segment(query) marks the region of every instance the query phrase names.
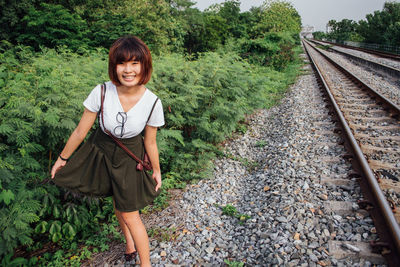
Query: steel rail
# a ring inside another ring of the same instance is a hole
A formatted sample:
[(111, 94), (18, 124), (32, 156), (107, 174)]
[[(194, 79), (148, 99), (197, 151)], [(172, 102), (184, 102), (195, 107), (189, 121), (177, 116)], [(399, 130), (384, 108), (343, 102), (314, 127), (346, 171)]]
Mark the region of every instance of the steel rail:
[(324, 79), (322, 73), (309, 52), (304, 42), (303, 44), (312, 64), (312, 66), (316, 72), (321, 82), (323, 83), (325, 91), (329, 98), (342, 128), (344, 130), (346, 139), (353, 153), (357, 160), (365, 180), (366, 180), (374, 201), (379, 208), (379, 211), (387, 227), (386, 229), (389, 233), (389, 235), (384, 235), (390, 239), (388, 243), (391, 250), (391, 255), (394, 259), (388, 259), (391, 265), (396, 266), (400, 266), (400, 228), (384, 195), (378, 184), (377, 180), (368, 164), (368, 163), (352, 132), (343, 115), (332, 94), (329, 90), (329, 86)]

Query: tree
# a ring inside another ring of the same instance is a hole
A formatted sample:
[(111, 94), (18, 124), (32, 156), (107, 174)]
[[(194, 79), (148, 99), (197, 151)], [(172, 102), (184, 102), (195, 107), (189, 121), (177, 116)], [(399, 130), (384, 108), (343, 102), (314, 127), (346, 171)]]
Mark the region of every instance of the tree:
[(296, 10), (289, 2), (278, 0), (266, 0), (263, 5), (262, 9), (261, 21), (255, 26), (257, 34), (260, 36), (264, 35), (267, 32), (292, 32), (299, 33), (301, 30), (301, 18)]
[(196, 8), (195, 9), (191, 8), (186, 12), (185, 16), (187, 24), (186, 25), (186, 33), (184, 37), (184, 45), (185, 49), (189, 54), (206, 51), (206, 45), (204, 44), (205, 28), (205, 20), (204, 16), (202, 12)]
[(387, 44), (396, 46), (400, 45), (400, 3), (392, 2), (386, 2), (382, 11), (375, 11), (371, 14), (366, 14), (366, 20), (360, 20), (358, 23), (352, 20), (344, 19), (342, 21), (330, 20), (327, 24), (328, 30), (327, 37), (333, 39), (340, 41), (346, 41), (344, 40), (383, 44)]
[(38, 1), (26, 0), (0, 0), (0, 28), (1, 26), (0, 35), (0, 40), (7, 40), (11, 42), (15, 42), (15, 38), (19, 35), (17, 29), (18, 25), (26, 14), (29, 9), (33, 8)]
[(17, 41), (33, 47), (38, 50), (40, 46), (44, 46), (52, 48), (60, 46), (66, 46), (75, 51), (82, 48), (87, 48), (88, 41), (87, 36), (88, 29), (85, 21), (81, 19), (79, 15), (71, 13), (61, 5), (57, 5), (42, 3), (39, 10), (31, 7), (19, 26), (19, 31), (21, 34), (17, 37)]
[(259, 35), (257, 31), (256, 30), (256, 26), (259, 22), (260, 23), (263, 11), (264, 10), (260, 7), (252, 7), (249, 11), (241, 13), (240, 16), (240, 21), (242, 25), (245, 29), (246, 33), (247, 36), (243, 36), (245, 37), (250, 38), (255, 38)]
[(19, 1), (9, 0), (0, 0), (1, 14), (0, 22), (4, 31), (0, 32), (1, 38), (9, 41), (14, 44), (18, 43), (32, 46), (37, 49), (42, 46), (51, 48), (64, 45), (72, 50), (101, 47), (109, 48), (110, 44), (118, 37), (128, 34), (136, 35), (145, 41), (154, 53), (158, 54), (164, 51), (182, 51), (185, 33), (184, 28), (184, 20), (175, 15), (194, 4), (188, 0), (135, 0), (133, 5), (131, 0), (56, 0), (48, 1), (26, 0)]
[(361, 41), (364, 39), (358, 34), (357, 29), (358, 31), (358, 25), (355, 21), (347, 19), (344, 19), (338, 22), (334, 20), (330, 20), (327, 25), (328, 26), (330, 30), (328, 34), (327, 35), (328, 38), (337, 40), (338, 41)]
[(188, 9), (195, 5), (195, 3), (190, 0), (166, 0), (166, 2), (170, 5), (174, 12), (183, 12)]
[(203, 12), (201, 12), (197, 9), (191, 9), (188, 18), (188, 26), (187, 33), (185, 37), (185, 47), (189, 53), (203, 52), (216, 49), (225, 43), (228, 38), (236, 36), (240, 36), (243, 31), (239, 24), (240, 9), (238, 1), (228, 1), (224, 3), (212, 5)]
[(211, 12), (207, 12), (204, 17), (204, 30), (202, 38), (204, 44), (203, 51), (214, 50), (224, 43), (227, 38), (229, 37), (227, 21), (217, 13)]
[(326, 26), (327, 26), (327, 31), (328, 33), (334, 31), (335, 31), (337, 26), (335, 25), (337, 24), (336, 20), (329, 20)]
[(365, 38), (365, 42), (374, 43), (388, 44), (395, 45), (400, 45), (400, 3), (390, 2), (386, 2), (382, 11), (376, 11), (372, 14), (366, 14), (366, 21), (364, 20), (359, 21), (358, 33)]
[(115, 12), (120, 15), (127, 18), (130, 22), (135, 30), (134, 29), (134, 34), (140, 38), (149, 46), (153, 53), (157, 54), (164, 51), (178, 51), (183, 47), (184, 35), (185, 34), (182, 23), (171, 15), (172, 9), (168, 2), (164, 0), (136, 0), (134, 5), (131, 0), (125, 0), (123, 1), (119, 1), (119, 5), (116, 7)]
[(218, 13), (219, 16), (226, 20), (228, 35), (233, 37), (236, 38), (240, 38), (244, 33), (245, 29), (243, 24), (241, 23), (240, 18), (240, 1), (236, 0), (231, 0), (233, 1), (226, 1), (222, 3)]
[(313, 38), (319, 40), (321, 40), (326, 37), (326, 34), (324, 32), (320, 31), (315, 31), (317, 32), (313, 32)]

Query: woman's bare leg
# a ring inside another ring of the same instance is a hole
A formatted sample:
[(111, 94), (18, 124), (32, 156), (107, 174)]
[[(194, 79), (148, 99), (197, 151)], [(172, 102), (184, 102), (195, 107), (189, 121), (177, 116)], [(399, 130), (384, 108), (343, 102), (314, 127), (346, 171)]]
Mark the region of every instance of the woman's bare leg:
[(147, 233), (144, 225), (141, 219), (138, 211), (131, 212), (121, 212), (121, 216), (128, 227), (130, 232), (132, 236), (137, 250), (139, 254), (141, 266), (144, 267), (151, 266), (150, 261), (150, 254), (149, 241)]
[(115, 207), (115, 202), (113, 197), (113, 202), (115, 214), (117, 218), (121, 229), (125, 238), (126, 242), (126, 248), (125, 253), (127, 254), (136, 251), (135, 244), (132, 236), (127, 225), (126, 224), (123, 219), (120, 211), (118, 211)]

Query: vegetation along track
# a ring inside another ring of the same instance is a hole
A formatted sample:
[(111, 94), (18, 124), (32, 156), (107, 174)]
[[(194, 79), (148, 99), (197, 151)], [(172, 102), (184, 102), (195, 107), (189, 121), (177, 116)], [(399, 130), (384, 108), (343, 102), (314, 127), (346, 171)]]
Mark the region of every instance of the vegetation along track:
[(307, 42), (303, 43), (314, 65), (314, 69), (318, 72), (336, 111), (338, 118), (342, 125), (342, 132), (347, 134), (346, 144), (353, 153), (353, 162), (359, 171), (361, 176), (360, 182), (366, 201), (361, 202), (370, 212), (383, 242), (379, 244), (372, 244), (384, 254), (390, 265), (400, 266), (400, 214), (396, 212), (396, 207), (400, 212), (400, 186), (399, 182), (400, 172), (400, 126), (399, 122), (400, 112), (399, 108), (390, 101), (365, 84), (351, 73), (338, 65), (321, 50), (313, 47)]

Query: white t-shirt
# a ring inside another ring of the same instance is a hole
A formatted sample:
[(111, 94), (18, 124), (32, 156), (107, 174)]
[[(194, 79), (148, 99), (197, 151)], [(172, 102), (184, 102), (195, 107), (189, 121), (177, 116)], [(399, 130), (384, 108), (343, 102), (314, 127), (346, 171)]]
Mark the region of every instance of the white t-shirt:
[[(104, 126), (100, 123), (101, 127), (104, 132), (104, 127), (119, 138), (128, 138), (136, 136), (142, 132), (146, 125), (145, 125), (157, 96), (147, 88), (145, 92), (141, 98), (129, 111), (125, 113), (119, 99), (116, 86), (110, 81), (106, 83), (106, 91), (103, 108), (104, 120)], [(97, 85), (92, 91), (83, 103), (83, 104), (89, 111), (96, 112), (100, 111), (101, 97), (101, 85)], [(164, 115), (161, 100), (158, 99), (147, 125), (159, 127), (164, 125)]]

